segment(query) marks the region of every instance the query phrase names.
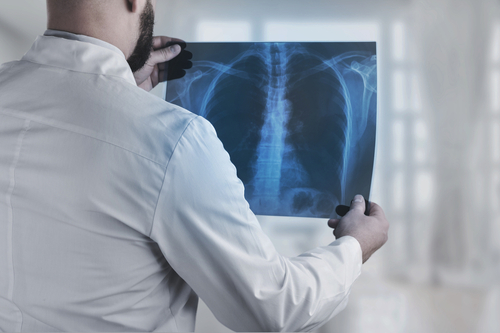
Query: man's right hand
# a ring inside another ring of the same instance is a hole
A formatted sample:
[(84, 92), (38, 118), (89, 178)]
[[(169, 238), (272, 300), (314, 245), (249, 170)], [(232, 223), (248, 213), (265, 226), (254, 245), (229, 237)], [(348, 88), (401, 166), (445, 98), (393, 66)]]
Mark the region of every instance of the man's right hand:
[(363, 263), (367, 261), (373, 253), (386, 243), (388, 235), (389, 224), (381, 207), (372, 201), (369, 216), (365, 216), (365, 201), (362, 195), (356, 195), (354, 199), (351, 203), (350, 211), (346, 215), (340, 219), (332, 219), (328, 221), (328, 225), (333, 228), (335, 237), (338, 238), (345, 236), (351, 236), (357, 239), (361, 246), (362, 251)]

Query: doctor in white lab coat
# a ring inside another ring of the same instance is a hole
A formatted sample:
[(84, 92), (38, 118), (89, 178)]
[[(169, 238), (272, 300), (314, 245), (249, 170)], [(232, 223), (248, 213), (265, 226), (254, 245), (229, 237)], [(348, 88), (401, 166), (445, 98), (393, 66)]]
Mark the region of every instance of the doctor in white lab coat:
[(20, 61), (5, 64), (0, 67), (0, 275), (0, 331), (193, 331), (198, 298), (202, 298), (221, 323), (236, 331), (298, 331), (313, 330), (326, 322), (345, 307), (351, 286), (360, 273), (362, 263), (386, 241), (388, 225), (381, 208), (374, 203), (370, 216), (365, 216), (363, 197), (356, 197), (348, 214), (342, 219), (329, 221), (337, 238), (332, 244), (314, 249), (294, 258), (280, 256), (264, 233), (244, 198), (244, 188), (212, 126), (204, 119), (153, 96), (146, 91), (159, 82), (158, 64), (174, 57), (181, 51), (179, 46), (164, 47), (171, 39), (163, 37), (152, 40), (155, 0), (48, 0), (49, 27)]

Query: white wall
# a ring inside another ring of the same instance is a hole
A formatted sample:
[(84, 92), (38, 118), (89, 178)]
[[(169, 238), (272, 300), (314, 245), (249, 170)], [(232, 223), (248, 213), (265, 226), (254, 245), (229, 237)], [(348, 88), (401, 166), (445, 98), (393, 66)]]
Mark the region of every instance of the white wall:
[(0, 14), (0, 64), (6, 62), (20, 59), (29, 48), (37, 36), (44, 32), (46, 25), (46, 9), (45, 1), (41, 0), (32, 0), (10, 1), (2, 0)]
[(23, 46), (24, 44), (28, 45), (31, 44), (26, 42), (27, 38), (22, 34), (18, 32), (15, 28), (8, 25), (1, 21), (0, 22), (0, 64), (14, 60), (18, 59), (23, 55), (26, 50)]

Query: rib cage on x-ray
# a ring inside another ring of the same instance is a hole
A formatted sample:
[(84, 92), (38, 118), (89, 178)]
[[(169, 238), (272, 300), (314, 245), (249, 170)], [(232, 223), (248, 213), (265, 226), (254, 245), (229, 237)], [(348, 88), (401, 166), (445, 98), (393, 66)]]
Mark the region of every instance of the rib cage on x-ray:
[(262, 215), (329, 217), (337, 204), (349, 202), (357, 192), (369, 197), (375, 144), (376, 100), (377, 87), (375, 43), (192, 43), (186, 48), (193, 53), (193, 67), (184, 78), (168, 82), (167, 100), (202, 116), (212, 123), (237, 169), (238, 175), (245, 185), (245, 195), (254, 213)]

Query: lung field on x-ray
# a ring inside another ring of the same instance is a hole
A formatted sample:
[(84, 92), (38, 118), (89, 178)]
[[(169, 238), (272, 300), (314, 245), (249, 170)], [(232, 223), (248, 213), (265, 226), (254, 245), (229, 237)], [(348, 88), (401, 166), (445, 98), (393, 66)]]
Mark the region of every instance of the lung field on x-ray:
[(213, 125), (237, 169), (238, 175), (245, 185), (245, 196), (255, 214), (264, 215), (330, 217), (336, 205), (349, 202), (356, 193), (369, 197), (373, 165), (375, 143), (377, 82), (376, 49), (375, 42), (360, 43), (190, 43), (186, 49), (193, 53), (193, 65), (184, 78), (168, 82), (167, 101), (181, 106), (208, 119)]

